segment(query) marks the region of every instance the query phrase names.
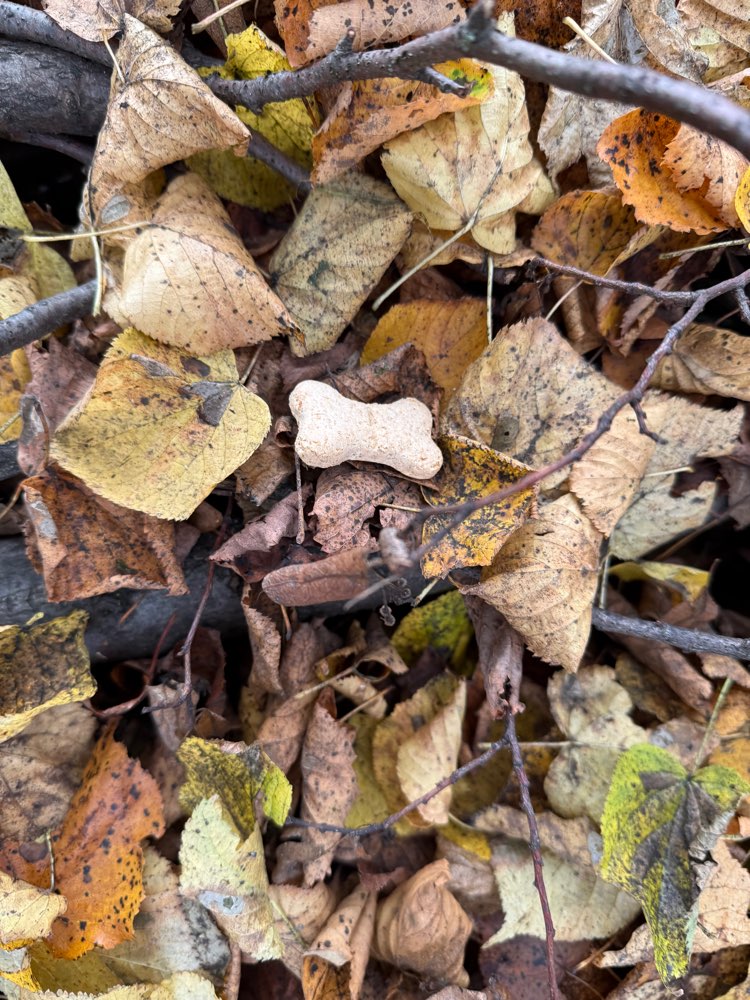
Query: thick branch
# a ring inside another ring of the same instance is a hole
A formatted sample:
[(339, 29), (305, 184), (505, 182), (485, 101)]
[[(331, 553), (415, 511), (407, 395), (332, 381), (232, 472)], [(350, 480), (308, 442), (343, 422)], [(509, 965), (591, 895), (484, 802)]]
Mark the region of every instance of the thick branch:
[(83, 284), (33, 304), (19, 312), (0, 322), (0, 356), (38, 340), (58, 328), (90, 313), (92, 308), (96, 291), (96, 281), (92, 280)]
[(20, 41), (34, 42), (70, 53), (105, 66), (111, 70), (112, 61), (103, 44), (88, 41), (71, 32), (64, 30), (47, 14), (8, 0), (0, 0), (0, 35)]
[(716, 653), (743, 660), (750, 660), (750, 639), (736, 638), (674, 626), (662, 621), (648, 621), (619, 614), (595, 607), (592, 612), (592, 622), (595, 627), (608, 633), (627, 635), (650, 639), (690, 652), (701, 652)]

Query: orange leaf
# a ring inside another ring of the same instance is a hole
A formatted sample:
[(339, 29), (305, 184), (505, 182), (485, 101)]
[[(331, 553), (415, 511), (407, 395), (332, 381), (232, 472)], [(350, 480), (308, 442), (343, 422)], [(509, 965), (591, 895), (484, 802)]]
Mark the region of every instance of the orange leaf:
[(699, 191), (682, 191), (675, 182), (672, 171), (665, 158), (669, 144), (675, 139), (680, 128), (679, 123), (661, 114), (639, 108), (617, 118), (605, 129), (597, 146), (597, 153), (612, 169), (615, 182), (622, 193), (625, 202), (634, 206), (637, 219), (652, 225), (665, 225), (678, 232), (692, 231), (701, 234), (722, 231), (728, 227), (717, 210), (703, 196), (704, 184)]
[[(55, 863), (56, 888), (68, 901), (67, 912), (54, 922), (48, 944), (55, 957), (75, 959), (97, 946), (109, 948), (133, 937), (133, 921), (143, 899), (141, 841), (148, 836), (159, 836), (165, 831), (161, 797), (155, 781), (113, 736), (109, 729), (95, 747), (79, 788), (60, 829), (51, 839)], [(25, 861), (18, 849), (8, 847), (3, 865), (11, 874), (41, 888), (50, 886), (49, 858), (34, 864)]]

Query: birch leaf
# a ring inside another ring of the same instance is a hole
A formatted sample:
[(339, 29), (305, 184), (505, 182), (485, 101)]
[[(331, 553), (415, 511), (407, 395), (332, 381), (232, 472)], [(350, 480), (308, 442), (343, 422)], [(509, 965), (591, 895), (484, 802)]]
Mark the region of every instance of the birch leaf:
[(168, 519), (185, 520), (217, 485), (253, 453), (270, 427), (270, 415), (266, 404), (239, 384), (234, 356), (226, 350), (204, 358), (193, 358), (172, 347), (161, 345), (131, 328), (117, 337), (101, 364), (93, 387), (55, 433), (51, 452), (60, 464), (79, 477), (95, 492), (120, 505)]
[(730, 330), (703, 324), (694, 324), (680, 336), (671, 354), (662, 360), (651, 382), (652, 386), (684, 393), (715, 394), (750, 401), (750, 339)]
[(92, 42), (101, 42), (103, 38), (111, 38), (120, 28), (123, 15), (127, 13), (155, 31), (166, 34), (171, 30), (172, 20), (179, 12), (180, 0), (79, 0), (75, 3), (70, 3), (66, 0), (44, 0), (43, 9), (60, 27)]

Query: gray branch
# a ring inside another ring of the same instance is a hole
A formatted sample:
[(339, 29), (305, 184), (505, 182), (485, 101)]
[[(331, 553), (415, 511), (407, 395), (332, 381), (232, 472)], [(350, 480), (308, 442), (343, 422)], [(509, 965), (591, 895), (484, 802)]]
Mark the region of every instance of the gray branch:
[(96, 280), (91, 280), (85, 283), (33, 304), (0, 322), (0, 356), (31, 343), (54, 331), (59, 327), (90, 314), (92, 308), (96, 290)]
[(595, 607), (592, 612), (592, 622), (594, 626), (607, 633), (629, 635), (649, 639), (670, 645), (688, 652), (699, 652), (716, 653), (742, 660), (750, 660), (750, 639), (736, 638), (674, 626), (662, 621), (649, 621), (622, 615)]

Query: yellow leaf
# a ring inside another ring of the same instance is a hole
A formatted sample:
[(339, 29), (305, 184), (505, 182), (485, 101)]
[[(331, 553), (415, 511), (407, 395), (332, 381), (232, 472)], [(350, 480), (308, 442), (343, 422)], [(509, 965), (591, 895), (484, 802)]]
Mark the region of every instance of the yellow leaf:
[(205, 149), (234, 147), (244, 152), (248, 138), (248, 131), (232, 111), (212, 93), (196, 72), (187, 65), (170, 44), (126, 12), (123, 16), (124, 30), (116, 58), (124, 79), (115, 73), (105, 121), (100, 132), (92, 166), (92, 187), (98, 186), (100, 175), (110, 175), (122, 182), (137, 183), (157, 169)]
[(219, 199), (195, 173), (176, 177), (159, 200), (153, 215), (153, 225), (147, 226), (128, 242), (125, 253), (121, 290), (105, 304), (124, 316), (126, 322), (157, 340), (199, 354), (255, 344), (282, 333), (291, 333), (295, 328), (281, 301), (271, 290), (233, 227)]
[(592, 605), (596, 593), (601, 536), (581, 510), (575, 496), (565, 495), (541, 508), (538, 519), (529, 521), (510, 537), (480, 583), (463, 589), (465, 593), (476, 594), (501, 612), (522, 636), (531, 650), (546, 662), (557, 663), (574, 672), (577, 668), (589, 637)]
[(21, 880), (16, 880), (0, 870), (0, 945), (6, 950), (20, 947), (33, 941), (47, 937), (55, 919), (67, 909), (67, 902), (63, 897), (40, 889)]
[(155, 342), (132, 328), (119, 335), (103, 360), (91, 391), (62, 424), (53, 438), (52, 453), (59, 463), (84, 481), (93, 491), (120, 505), (168, 519), (185, 520), (216, 485), (247, 459), (259, 445), (271, 424), (267, 404), (239, 384), (234, 356), (226, 350), (204, 358), (189, 357), (177, 349)]
[(89, 655), (83, 640), (83, 635), (88, 616), (85, 612), (77, 610), (64, 617), (26, 626), (0, 626), (0, 741), (4, 741), (21, 732), (36, 715), (54, 706), (82, 701), (95, 693), (96, 685), (89, 669)]
[(624, 562), (610, 568), (608, 573), (624, 581), (640, 581), (651, 580), (666, 584), (668, 588), (681, 594), (683, 599), (695, 601), (708, 584), (710, 576), (709, 572), (688, 566), (643, 560), (638, 562)]
[[(196, 154), (188, 160), (189, 166), (204, 178), (221, 197), (243, 205), (271, 210), (291, 200), (297, 189), (270, 167), (251, 156), (238, 157), (228, 150), (213, 150)], [(312, 166), (311, 142), (318, 122), (313, 99), (296, 98), (288, 101), (268, 104), (258, 116), (244, 107), (237, 107), (236, 112), (240, 120), (266, 138), (278, 149), (306, 169)], [(227, 60), (219, 75), (229, 79), (247, 80), (292, 68), (283, 52), (253, 24), (243, 32), (226, 36)], [(216, 71), (215, 66), (199, 71), (203, 76)]]
[(180, 885), (182, 893), (196, 899), (211, 912), (220, 928), (251, 960), (262, 961), (280, 957), (281, 943), (273, 921), (273, 914), (268, 894), (268, 884), (261, 833), (258, 825), (246, 839), (241, 835), (216, 795), (198, 803), (183, 830), (180, 852)]
[[(0, 356), (0, 444), (15, 440), (21, 432), (20, 400), (31, 374), (23, 349), (18, 349), (9, 355)], [(4, 287), (7, 282), (17, 281), (12, 277), (0, 279), (0, 299), (2, 299)], [(0, 315), (2, 315), (2, 304), (0, 300)]]
[[(502, 68), (491, 67), (495, 93), (481, 105), (441, 117), (412, 132), (402, 134), (386, 144), (382, 160), (386, 173), (400, 196), (433, 229), (456, 231), (471, 223), (472, 236), (479, 245), (496, 253), (508, 253), (515, 249), (515, 212), (539, 213), (553, 200), (553, 190), (529, 139), (529, 121), (523, 82), (518, 74)], [(498, 21), (502, 30), (512, 31), (512, 18), (506, 14)]]
[(425, 354), (430, 373), (435, 383), (445, 390), (444, 401), (456, 389), (467, 366), (478, 358), (487, 346), (486, 304), (482, 299), (463, 298), (456, 300), (440, 300), (420, 299), (393, 306), (379, 321), (362, 350), (360, 365), (364, 366), (389, 353), (407, 342), (411, 342)]
[(397, 626), (392, 638), (392, 645), (408, 665), (412, 666), (427, 648), (433, 648), (446, 656), (453, 668), (463, 667), (467, 647), (474, 634), (462, 595), (457, 591), (450, 591), (409, 611)]
[(747, 232), (750, 232), (750, 167), (748, 167), (743, 174), (737, 187), (735, 195), (735, 208), (740, 221)]
[(326, 350), (337, 340), (400, 249), (410, 229), (411, 215), (387, 184), (364, 175), (350, 173), (329, 184), (318, 187), (307, 198), (302, 209), (270, 260), (269, 266), (273, 286), (302, 332), (303, 344), (291, 343), (295, 353), (307, 355)]
[(750, 402), (750, 342), (746, 337), (731, 330), (702, 324), (693, 324), (678, 339), (671, 354), (661, 361), (651, 382), (652, 386), (684, 393), (703, 394), (716, 394)]
[[(421, 561), (422, 572), (427, 579), (442, 576), (457, 568), (488, 565), (513, 532), (535, 513), (538, 486), (518, 492), (495, 504), (489, 504), (470, 514), (444, 538), (426, 552)], [(533, 470), (509, 457), (466, 438), (446, 436), (440, 440), (448, 459), (436, 477), (437, 492), (424, 488), (423, 492), (428, 502), (434, 506), (457, 503), (486, 496), (517, 481)], [(426, 520), (423, 529), (423, 545), (450, 523), (452, 515), (433, 515)]]

